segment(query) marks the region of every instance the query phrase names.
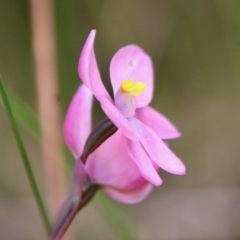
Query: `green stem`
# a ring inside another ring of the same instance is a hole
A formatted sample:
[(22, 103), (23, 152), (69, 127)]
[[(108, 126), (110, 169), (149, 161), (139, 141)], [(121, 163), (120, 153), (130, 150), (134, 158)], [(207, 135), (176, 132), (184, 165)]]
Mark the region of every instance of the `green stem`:
[(47, 233), (49, 237), (51, 226), (49, 218), (42, 198), (35, 178), (34, 175), (33, 170), (30, 163), (24, 144), (17, 126), (16, 122), (14, 118), (8, 98), (6, 92), (1, 76), (0, 77), (0, 90), (5, 107), (8, 114), (9, 119), (17, 144), (23, 163), (29, 182), (38, 208)]

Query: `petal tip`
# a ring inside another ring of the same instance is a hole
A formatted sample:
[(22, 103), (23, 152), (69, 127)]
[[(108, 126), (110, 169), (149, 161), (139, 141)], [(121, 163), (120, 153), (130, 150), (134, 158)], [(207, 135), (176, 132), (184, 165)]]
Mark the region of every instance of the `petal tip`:
[(181, 137), (182, 134), (181, 133), (177, 128), (175, 128), (175, 132), (174, 136), (171, 137), (173, 138), (177, 138)]
[(187, 171), (185, 166), (184, 164), (182, 168), (180, 172), (179, 170), (179, 175), (185, 175)]
[(181, 165), (177, 166), (176, 167), (173, 171), (170, 172), (177, 175), (185, 175), (186, 173), (186, 168), (184, 164), (182, 163)]
[(158, 180), (157, 178), (155, 182), (152, 182), (153, 185), (158, 186), (162, 185), (163, 181), (159, 176)]
[(96, 33), (96, 29), (92, 29), (89, 34), (89, 38), (91, 35), (91, 37), (95, 37)]
[(78, 73), (81, 80), (89, 89), (91, 89), (90, 76), (89, 71), (90, 63), (89, 63), (91, 55), (92, 50), (94, 46), (94, 42), (96, 33), (96, 30), (94, 29), (92, 30), (91, 30), (84, 45), (79, 57), (78, 66)]

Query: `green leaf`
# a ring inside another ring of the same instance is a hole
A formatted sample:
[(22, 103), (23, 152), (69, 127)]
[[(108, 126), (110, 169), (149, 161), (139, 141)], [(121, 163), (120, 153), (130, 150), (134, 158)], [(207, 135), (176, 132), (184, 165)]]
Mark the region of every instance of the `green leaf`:
[[(50, 221), (47, 212), (40, 192), (37, 183), (27, 152), (22, 139), (15, 120), (11, 106), (11, 105), (8, 99), (8, 96), (5, 89), (1, 76), (0, 77), (0, 90), (2, 97), (3, 102), (7, 112), (12, 129), (18, 148), (20, 153), (25, 170), (36, 202), (38, 208), (47, 233), (49, 235), (51, 227)], [(17, 106), (16, 102), (14, 106)], [(36, 133), (37, 135), (37, 131), (36, 129)]]

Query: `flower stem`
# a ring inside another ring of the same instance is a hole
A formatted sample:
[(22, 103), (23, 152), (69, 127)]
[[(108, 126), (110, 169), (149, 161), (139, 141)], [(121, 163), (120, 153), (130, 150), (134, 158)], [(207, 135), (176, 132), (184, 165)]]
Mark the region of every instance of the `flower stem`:
[(75, 193), (74, 188), (71, 192), (59, 211), (55, 220), (54, 223), (51, 235), (51, 240), (61, 240), (66, 231), (78, 212), (91, 200), (99, 188), (99, 186), (93, 183), (87, 178), (84, 184), (84, 185), (81, 196), (79, 197)]
[(9, 118), (10, 122), (14, 135), (23, 163), (29, 182), (36, 202), (38, 208), (44, 224), (47, 235), (49, 235), (51, 227), (50, 221), (47, 212), (42, 198), (37, 184), (31, 164), (25, 147), (23, 142), (19, 131), (9, 102), (1, 76), (0, 77), (0, 90), (5, 107)]

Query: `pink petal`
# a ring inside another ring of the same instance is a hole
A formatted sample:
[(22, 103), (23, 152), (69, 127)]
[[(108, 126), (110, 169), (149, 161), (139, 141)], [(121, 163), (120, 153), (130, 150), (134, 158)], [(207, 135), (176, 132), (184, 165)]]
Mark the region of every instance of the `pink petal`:
[(153, 187), (151, 184), (147, 184), (136, 190), (137, 191), (132, 191), (128, 192), (120, 191), (116, 189), (108, 187), (104, 187), (103, 190), (114, 199), (120, 202), (127, 204), (134, 204), (138, 203), (147, 197), (150, 193)]
[(115, 125), (115, 126), (121, 130), (123, 135), (133, 140), (137, 140), (138, 138), (138, 133), (132, 127), (129, 123), (129, 122), (123, 115), (116, 107), (111, 100), (110, 100), (106, 98), (101, 98), (101, 101), (100, 101), (102, 109), (109, 118)]
[(78, 66), (78, 72), (80, 77), (82, 81), (92, 92), (98, 100), (102, 97), (105, 97), (110, 98), (110, 97), (103, 84), (100, 75), (96, 60), (94, 49), (94, 43), (96, 32), (96, 30), (92, 30), (89, 35), (86, 41), (80, 56)]
[(139, 170), (144, 178), (153, 184), (153, 185), (158, 186), (162, 184), (162, 181), (155, 168), (154, 167), (152, 162), (147, 154), (141, 145), (138, 141), (132, 141), (130, 140), (128, 141), (129, 153), (131, 153), (133, 161), (135, 162), (139, 169)]
[(111, 61), (110, 68), (110, 76), (114, 93), (115, 96), (122, 82), (128, 79), (131, 79), (137, 82), (142, 82), (146, 84), (146, 88), (145, 92), (136, 98), (136, 108), (147, 106), (150, 102), (152, 98), (153, 92), (153, 69), (151, 60), (149, 56), (139, 47), (135, 45), (129, 45), (120, 49), (114, 56)]
[(67, 144), (70, 149), (75, 157), (79, 157), (81, 154), (86, 140), (91, 130), (91, 118), (92, 98), (92, 94), (85, 85), (81, 85), (78, 89), (71, 102), (69, 107), (64, 121), (63, 130), (64, 137)]
[(146, 125), (150, 128), (157, 134), (159, 138), (164, 139), (170, 139), (179, 137), (181, 135), (180, 133), (172, 123), (162, 114), (150, 107), (145, 107), (137, 109), (136, 113), (136, 117), (139, 119)]
[(106, 185), (111, 187), (120, 189), (126, 191), (130, 191), (131, 189), (135, 189), (141, 185), (147, 182), (142, 176), (136, 165), (127, 153), (124, 138), (119, 130), (108, 139), (94, 152), (90, 155), (86, 164), (86, 169), (91, 179), (95, 182), (101, 185)]
[(129, 120), (133, 127), (140, 132), (141, 136), (140, 141), (143, 146), (152, 160), (161, 168), (171, 173), (180, 175), (185, 174), (186, 170), (185, 166), (184, 165), (181, 161), (167, 146), (157, 135), (157, 134), (138, 120), (134, 118), (129, 119)]

